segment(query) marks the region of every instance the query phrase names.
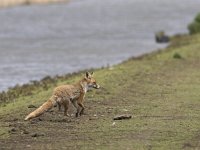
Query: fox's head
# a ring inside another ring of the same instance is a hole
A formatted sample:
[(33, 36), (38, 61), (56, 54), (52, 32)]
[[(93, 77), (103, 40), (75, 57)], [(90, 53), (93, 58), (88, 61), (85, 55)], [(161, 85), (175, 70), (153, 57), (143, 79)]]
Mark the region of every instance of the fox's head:
[(84, 78), (87, 83), (88, 87), (90, 88), (94, 88), (99, 89), (100, 87), (97, 83), (93, 76), (93, 72), (90, 73), (88, 72), (85, 73), (85, 78)]

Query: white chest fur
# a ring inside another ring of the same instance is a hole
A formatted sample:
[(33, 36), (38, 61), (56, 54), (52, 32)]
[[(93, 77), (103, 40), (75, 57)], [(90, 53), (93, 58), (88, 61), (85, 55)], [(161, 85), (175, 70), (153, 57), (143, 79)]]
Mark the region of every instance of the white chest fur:
[(88, 86), (87, 84), (83, 83), (81, 85), (83, 89), (84, 93), (86, 93), (87, 92), (89, 87)]

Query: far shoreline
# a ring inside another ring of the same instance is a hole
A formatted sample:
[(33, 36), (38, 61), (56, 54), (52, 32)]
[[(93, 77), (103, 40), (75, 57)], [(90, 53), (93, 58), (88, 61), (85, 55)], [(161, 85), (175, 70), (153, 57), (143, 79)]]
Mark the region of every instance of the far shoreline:
[(36, 4), (46, 4), (55, 3), (59, 3), (63, 2), (67, 3), (71, 0), (4, 0), (0, 2), (0, 8), (6, 8), (18, 6), (22, 6)]

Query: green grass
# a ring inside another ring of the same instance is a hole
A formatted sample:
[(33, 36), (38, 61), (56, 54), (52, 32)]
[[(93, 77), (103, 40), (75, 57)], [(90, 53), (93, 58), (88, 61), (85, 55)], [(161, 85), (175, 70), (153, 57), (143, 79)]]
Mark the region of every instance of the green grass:
[[(95, 72), (95, 76), (98, 82), (102, 87), (100, 90), (95, 90), (88, 92), (85, 103), (87, 115), (77, 119), (73, 117), (69, 118), (64, 117), (55, 110), (53, 114), (47, 113), (42, 116), (42, 120), (34, 124), (22, 120), (31, 110), (26, 107), (30, 104), (39, 106), (50, 96), (54, 86), (51, 83), (45, 91), (42, 87), (34, 90), (30, 96), (19, 96), (14, 102), (10, 102), (0, 108), (0, 145), (2, 144), (4, 148), (13, 148), (20, 149), (25, 148), (28, 144), (33, 149), (98, 149), (166, 149), (200, 149), (200, 69), (200, 35), (191, 36), (175, 37), (171, 45), (164, 50), (157, 52), (135, 59), (131, 59), (121, 64), (108, 68), (97, 70)], [(32, 138), (30, 134), (26, 135), (21, 134), (22, 127), (31, 132), (39, 132), (46, 133), (44, 137)], [(81, 74), (69, 77), (65, 80), (57, 80), (56, 85), (71, 83), (78, 80), (81, 76)], [(111, 118), (119, 114), (130, 114), (134, 117), (129, 120), (115, 121)], [(17, 134), (7, 134), (7, 130), (14, 126), (19, 126)], [(12, 142), (16, 137), (21, 137), (23, 142), (18, 141), (17, 144)], [(181, 56), (181, 60), (174, 57), (177, 54)], [(8, 136), (1, 136), (2, 132)], [(14, 117), (18, 121), (12, 121)], [(62, 122), (63, 117), (67, 120)], [(6, 125), (11, 123), (11, 127)], [(116, 125), (112, 125), (114, 121)]]

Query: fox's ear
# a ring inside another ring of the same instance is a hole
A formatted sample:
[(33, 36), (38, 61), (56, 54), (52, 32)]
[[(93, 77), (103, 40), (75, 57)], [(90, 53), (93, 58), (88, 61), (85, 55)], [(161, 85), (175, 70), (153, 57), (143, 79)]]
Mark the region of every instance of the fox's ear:
[(89, 73), (91, 74), (92, 77), (94, 74), (94, 72)]
[(88, 72), (87, 73), (86, 71), (85, 76), (87, 79), (90, 75), (90, 73)]

